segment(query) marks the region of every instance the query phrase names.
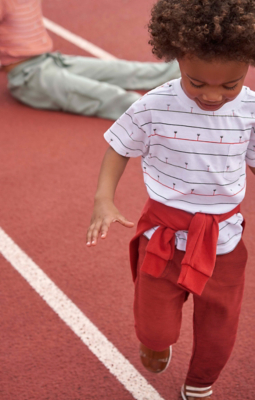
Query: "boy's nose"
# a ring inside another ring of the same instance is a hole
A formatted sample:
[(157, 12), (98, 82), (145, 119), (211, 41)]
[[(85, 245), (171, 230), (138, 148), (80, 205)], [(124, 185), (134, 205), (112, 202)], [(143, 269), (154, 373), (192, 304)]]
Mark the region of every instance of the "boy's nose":
[(203, 100), (209, 102), (221, 102), (223, 98), (222, 94), (217, 92), (211, 92), (209, 93), (204, 93), (202, 96)]

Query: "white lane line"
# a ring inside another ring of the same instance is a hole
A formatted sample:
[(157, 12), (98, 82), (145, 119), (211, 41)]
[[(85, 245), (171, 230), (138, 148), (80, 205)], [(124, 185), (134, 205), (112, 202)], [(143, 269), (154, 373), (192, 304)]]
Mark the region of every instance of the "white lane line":
[(133, 396), (136, 400), (164, 400), (159, 394), (147, 381), (113, 345), (97, 328), (81, 311), (49, 278), (14, 242), (0, 227), (0, 251), (5, 258), (22, 276), (45, 301), (68, 326), (82, 341), (89, 349)]
[(54, 33), (79, 47), (84, 50), (97, 57), (101, 59), (108, 60), (112, 60), (117, 58), (86, 40), (75, 34), (74, 34), (61, 26), (44, 17), (43, 20), (45, 27)]

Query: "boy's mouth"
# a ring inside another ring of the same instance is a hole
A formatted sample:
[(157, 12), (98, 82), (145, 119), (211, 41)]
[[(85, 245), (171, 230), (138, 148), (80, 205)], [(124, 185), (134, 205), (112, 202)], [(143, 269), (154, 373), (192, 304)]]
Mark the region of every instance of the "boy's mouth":
[(226, 102), (227, 101), (223, 101), (219, 103), (204, 103), (202, 102), (198, 99), (196, 99), (198, 106), (202, 109), (208, 111), (215, 111), (221, 108)]

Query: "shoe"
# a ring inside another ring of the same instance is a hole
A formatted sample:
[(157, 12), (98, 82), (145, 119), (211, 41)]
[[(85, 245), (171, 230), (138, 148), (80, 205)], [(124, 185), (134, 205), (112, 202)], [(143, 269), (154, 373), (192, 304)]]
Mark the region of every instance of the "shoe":
[(183, 400), (197, 400), (198, 398), (201, 399), (201, 398), (205, 400), (212, 400), (211, 395), (213, 393), (212, 388), (211, 386), (203, 388), (199, 388), (193, 387), (187, 385), (183, 385), (181, 389), (181, 395)]
[(140, 351), (140, 358), (143, 365), (148, 371), (159, 374), (160, 373), (164, 372), (167, 368), (170, 362), (172, 354), (172, 346), (171, 346), (165, 350), (159, 352), (151, 350), (141, 343), (140, 346), (139, 353)]

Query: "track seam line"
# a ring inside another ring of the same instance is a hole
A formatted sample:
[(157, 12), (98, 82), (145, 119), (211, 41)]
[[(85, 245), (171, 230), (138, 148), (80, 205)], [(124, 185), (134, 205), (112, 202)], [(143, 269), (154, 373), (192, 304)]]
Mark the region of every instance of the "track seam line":
[(43, 20), (45, 27), (49, 30), (68, 41), (74, 44), (78, 47), (101, 59), (108, 60), (112, 60), (117, 59), (116, 57), (105, 51), (97, 46), (77, 35), (73, 33), (52, 21), (44, 17)]
[(0, 227), (0, 251), (4, 257), (21, 275), (59, 317), (81, 340), (89, 349), (117, 379), (136, 400), (164, 400), (154, 388), (148, 382), (116, 348), (81, 311), (56, 285), (12, 239)]

